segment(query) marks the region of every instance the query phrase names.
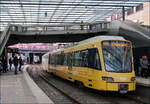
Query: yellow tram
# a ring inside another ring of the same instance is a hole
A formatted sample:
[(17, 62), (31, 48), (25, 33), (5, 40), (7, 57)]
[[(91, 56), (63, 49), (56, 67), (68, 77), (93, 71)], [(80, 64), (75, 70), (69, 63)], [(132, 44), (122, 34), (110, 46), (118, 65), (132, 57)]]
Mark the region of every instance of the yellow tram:
[(94, 89), (106, 91), (117, 91), (121, 93), (126, 93), (129, 91), (135, 91), (136, 87), (136, 83), (134, 69), (133, 62), (132, 47), (131, 42), (126, 40), (122, 37), (118, 36), (98, 36), (80, 42), (76, 45), (68, 48), (59, 50), (55, 52), (45, 54), (43, 57), (42, 61), (43, 69), (56, 75), (60, 77), (85, 86)]

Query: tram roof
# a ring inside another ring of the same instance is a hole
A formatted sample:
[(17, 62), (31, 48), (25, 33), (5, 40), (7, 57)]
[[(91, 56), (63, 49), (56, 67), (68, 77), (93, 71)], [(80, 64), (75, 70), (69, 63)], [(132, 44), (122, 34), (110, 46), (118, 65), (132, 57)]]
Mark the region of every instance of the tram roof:
[(123, 37), (119, 36), (98, 36), (84, 40), (80, 42), (78, 42), (78, 44), (82, 44), (95, 41), (100, 40), (125, 40)]
[(93, 37), (79, 42), (77, 42), (74, 44), (67, 47), (60, 48), (49, 53), (52, 53), (50, 54), (55, 53), (61, 51), (65, 50), (63, 49), (71, 48), (71, 47), (83, 44), (95, 41), (102, 40), (127, 40), (125, 39), (121, 36), (95, 36), (97, 37)]

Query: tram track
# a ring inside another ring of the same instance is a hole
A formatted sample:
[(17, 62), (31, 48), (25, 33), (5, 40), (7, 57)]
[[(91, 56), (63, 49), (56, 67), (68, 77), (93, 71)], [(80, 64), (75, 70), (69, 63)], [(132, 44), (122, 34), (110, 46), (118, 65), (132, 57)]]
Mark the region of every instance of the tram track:
[(68, 99), (72, 100), (73, 104), (82, 104), (79, 102), (75, 99), (71, 97), (63, 91), (56, 87), (54, 84), (50, 83), (50, 81), (45, 78), (41, 73), (40, 76), (40, 77), (51, 86), (55, 88), (56, 90), (57, 88), (57, 92), (58, 91), (68, 98)]
[(126, 95), (126, 98), (133, 100), (134, 100), (138, 103), (143, 104), (149, 104), (148, 101), (144, 101), (144, 99), (140, 100), (142, 99), (138, 96), (134, 95)]
[[(129, 100), (129, 102), (134, 102), (136, 104), (149, 104), (140, 100), (137, 100), (137, 96), (136, 95), (132, 93), (131, 95), (131, 93), (129, 94), (122, 95), (122, 94), (117, 93), (118, 95), (111, 96), (114, 94), (116, 94), (116, 92), (113, 93), (109, 92), (100, 91), (87, 88), (80, 88), (80, 90), (82, 90), (84, 92), (90, 92), (86, 94), (89, 95), (91, 93), (93, 94), (90, 96), (96, 96), (94, 97), (99, 96), (100, 98), (105, 97), (104, 100), (106, 98), (108, 101), (114, 104), (121, 104), (123, 103), (116, 101), (118, 102), (114, 101), (116, 100), (116, 98), (114, 97), (118, 97), (118, 101), (121, 97), (121, 100), (123, 98), (125, 100)], [(79, 87), (77, 86), (76, 86), (74, 87)], [(114, 98), (115, 98), (115, 100), (113, 100)], [(71, 84), (73, 84), (72, 82)], [(59, 77), (58, 78), (59, 80)], [(101, 93), (98, 93), (99, 92)], [(108, 99), (109, 98), (111, 99)]]
[(41, 75), (36, 76), (31, 73), (28, 72), (30, 76), (35, 82), (43, 91), (55, 104), (81, 104), (79, 103), (74, 100), (70, 98), (64, 93), (54, 86), (52, 84), (48, 83), (48, 81)]
[[(53, 76), (48, 73), (41, 71), (41, 74), (40, 72), (39, 77), (45, 81), (49, 86), (53, 86), (54, 88), (58, 90), (68, 98), (73, 101), (72, 104), (102, 104), (147, 104), (139, 101), (136, 101), (138, 100), (132, 98), (127, 95), (123, 96), (125, 95), (114, 95), (111, 93), (109, 93), (105, 94), (105, 92), (95, 90), (86, 88), (80, 88), (76, 86), (72, 83), (63, 79), (60, 78), (56, 76)], [(106, 95), (108, 94), (108, 96)], [(58, 104), (57, 102), (56, 104)]]

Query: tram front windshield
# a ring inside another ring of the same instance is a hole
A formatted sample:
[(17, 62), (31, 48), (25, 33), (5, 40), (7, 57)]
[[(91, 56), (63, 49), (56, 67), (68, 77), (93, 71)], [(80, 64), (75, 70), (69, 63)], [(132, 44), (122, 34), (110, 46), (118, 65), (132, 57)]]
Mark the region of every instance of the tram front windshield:
[(122, 41), (118, 41), (110, 40), (108, 41), (104, 41), (102, 42), (102, 46), (104, 61), (105, 68), (107, 72), (115, 72), (124, 73), (131, 72), (132, 70), (132, 59), (131, 48), (131, 44), (130, 42)]

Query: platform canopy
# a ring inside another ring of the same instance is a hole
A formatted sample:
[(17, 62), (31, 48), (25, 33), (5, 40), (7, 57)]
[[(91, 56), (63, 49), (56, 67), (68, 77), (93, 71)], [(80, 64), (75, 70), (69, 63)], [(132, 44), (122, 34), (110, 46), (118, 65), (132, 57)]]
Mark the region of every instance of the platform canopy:
[(105, 21), (107, 17), (108, 17), (114, 14), (122, 13), (123, 8), (126, 10), (140, 5), (144, 2), (150, 1), (148, 0), (0, 0), (0, 31), (2, 31), (9, 23), (14, 24), (32, 25), (33, 24), (55, 24), (74, 23), (92, 23), (96, 22)]

